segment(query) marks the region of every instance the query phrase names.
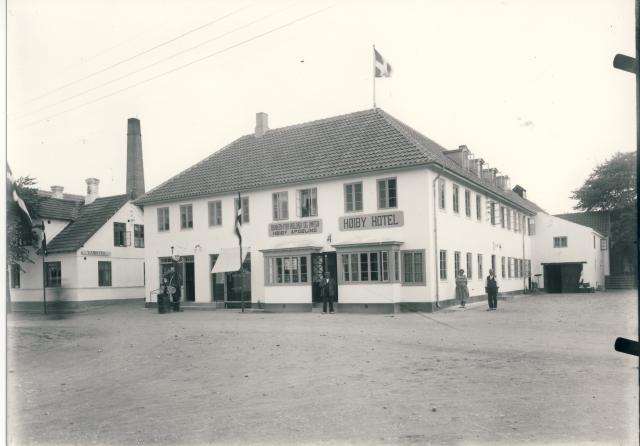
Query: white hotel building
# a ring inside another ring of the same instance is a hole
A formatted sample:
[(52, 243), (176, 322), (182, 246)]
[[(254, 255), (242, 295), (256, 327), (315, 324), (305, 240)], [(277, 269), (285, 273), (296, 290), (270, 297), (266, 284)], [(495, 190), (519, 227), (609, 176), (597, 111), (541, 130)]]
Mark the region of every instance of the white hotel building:
[[(456, 269), (464, 269), (469, 278), (470, 296), (484, 299), (484, 281), (491, 267), (496, 271), (501, 293), (518, 292), (529, 286), (532, 252), (538, 243), (549, 245), (553, 242), (537, 241), (533, 231), (536, 215), (544, 212), (527, 198), (523, 187), (510, 188), (509, 178), (484, 165), (484, 160), (473, 158), (465, 146), (449, 151), (379, 109), (373, 109), (277, 129), (268, 129), (267, 114), (258, 113), (255, 132), (242, 137), (134, 201), (144, 208), (146, 283), (146, 304), (154, 305), (160, 278), (175, 254), (180, 255), (184, 301), (215, 307), (236, 306), (243, 298), (253, 306), (275, 311), (309, 311), (320, 299), (318, 283), (324, 271), (330, 271), (338, 281), (338, 311), (430, 311), (453, 303)], [(240, 276), (238, 241), (233, 232), (237, 197), (240, 192), (243, 205), (243, 250), (246, 274)], [(585, 281), (604, 283), (604, 277), (586, 276), (596, 269), (589, 267), (583, 273)], [(564, 256), (562, 262), (589, 263), (594, 259)], [(541, 249), (536, 260), (541, 266), (547, 255)]]

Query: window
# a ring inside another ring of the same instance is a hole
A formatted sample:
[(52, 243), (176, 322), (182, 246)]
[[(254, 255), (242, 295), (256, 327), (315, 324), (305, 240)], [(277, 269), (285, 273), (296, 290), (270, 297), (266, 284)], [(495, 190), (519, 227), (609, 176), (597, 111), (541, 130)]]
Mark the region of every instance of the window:
[(193, 209), (191, 203), (186, 205), (180, 205), (180, 215), (181, 229), (193, 229)]
[(307, 256), (286, 256), (282, 257), (269, 257), (269, 284), (296, 283), (307, 283), (308, 279)]
[(273, 210), (273, 220), (283, 220), (288, 219), (288, 192), (278, 192), (272, 194)]
[(505, 228), (506, 219), (505, 218), (505, 208), (502, 206), (500, 206), (500, 215), (501, 227), (504, 228)]
[(520, 232), (520, 225), (521, 227), (520, 220), (520, 214), (516, 212), (514, 212), (514, 228), (515, 232)]
[(378, 209), (397, 208), (397, 186), (395, 178), (391, 178), (387, 179), (377, 180), (378, 190)]
[(118, 246), (122, 247), (127, 246), (127, 237), (126, 224), (122, 223), (114, 222), (114, 246)]
[(349, 212), (363, 211), (362, 191), (362, 182), (355, 183), (345, 184), (345, 211)]
[(216, 201), (208, 201), (208, 222), (209, 226), (218, 226), (222, 225), (222, 218), (221, 201), (220, 200)]
[(98, 261), (98, 286), (112, 286), (111, 262), (107, 261)]
[(394, 253), (394, 268), (395, 272), (394, 277), (395, 277), (395, 281), (399, 281), (400, 275), (400, 271), (399, 254), (396, 250)]
[(507, 209), (506, 213), (507, 215), (507, 229), (510, 230), (511, 228), (511, 209)]
[(46, 274), (45, 279), (45, 283), (47, 287), (61, 287), (61, 262), (45, 262), (45, 272)]
[(492, 225), (495, 225), (496, 223), (496, 204), (495, 202), (491, 202), (490, 205), (490, 221)]
[(483, 278), (483, 256), (482, 254), (478, 254), (477, 256), (478, 270), (478, 278), (481, 279)]
[(377, 252), (351, 253), (341, 255), (342, 269), (342, 278), (344, 282), (353, 282), (357, 281), (368, 282), (385, 282), (389, 281), (389, 253), (385, 251)]
[(424, 277), (424, 253), (419, 251), (415, 252), (406, 252), (402, 251), (403, 261), (403, 283), (423, 284), (425, 282)]
[(134, 247), (139, 248), (143, 248), (145, 247), (144, 242), (144, 225), (136, 224), (134, 224)]
[(523, 259), (518, 259), (518, 267), (519, 277), (524, 277), (524, 273), (523, 269), (524, 265)]
[(438, 181), (438, 188), (439, 204), (439, 208), (444, 210), (446, 205), (446, 189), (445, 180), (441, 178)]
[(504, 278), (506, 277), (505, 257), (503, 255), (501, 258), (501, 277)]
[(596, 246), (596, 238), (594, 234), (593, 236), (593, 247), (595, 250)]
[(603, 251), (608, 249), (608, 240), (606, 238), (602, 238), (601, 240), (600, 238), (600, 249), (603, 250)]
[(170, 227), (169, 212), (169, 207), (157, 208), (158, 222), (158, 231), (161, 232), (165, 231), (169, 231)]
[(531, 260), (528, 260), (526, 261), (527, 265), (527, 277), (531, 277)]
[(19, 264), (11, 264), (11, 288), (20, 288), (20, 275), (21, 269)]
[(477, 220), (481, 220), (482, 216), (481, 207), (481, 197), (480, 195), (476, 195), (476, 212)]
[(447, 251), (445, 250), (440, 250), (439, 256), (440, 262), (440, 269), (439, 267), (440, 275), (440, 279), (442, 280), (446, 280), (447, 278)]
[(455, 251), (454, 254), (454, 277), (457, 276), (458, 272), (460, 269), (460, 261), (461, 253), (457, 251)]
[(509, 256), (507, 260), (508, 274), (508, 278), (512, 278), (513, 274), (513, 265), (512, 260), (514, 260), (510, 257)]
[(459, 188), (458, 186), (454, 184), (453, 187), (452, 200), (453, 206), (453, 210), (455, 213), (459, 213)]
[(465, 214), (467, 217), (471, 217), (471, 195), (470, 191), (466, 190), (465, 190), (464, 194), (465, 198)]
[(297, 217), (314, 217), (318, 215), (317, 206), (317, 188), (310, 188), (310, 189), (297, 190)]
[(555, 237), (553, 238), (554, 248), (568, 247), (567, 237), (566, 236), (562, 236), (560, 237)]
[(528, 218), (528, 235), (531, 236), (535, 235), (535, 220), (530, 218)]
[[(250, 219), (249, 197), (241, 197), (242, 199), (242, 224), (249, 223)], [(234, 198), (234, 223), (238, 212), (238, 198)]]
[(473, 272), (472, 265), (472, 253), (467, 253), (466, 256), (466, 266), (467, 270), (466, 272), (466, 276), (468, 279), (472, 279), (472, 270)]

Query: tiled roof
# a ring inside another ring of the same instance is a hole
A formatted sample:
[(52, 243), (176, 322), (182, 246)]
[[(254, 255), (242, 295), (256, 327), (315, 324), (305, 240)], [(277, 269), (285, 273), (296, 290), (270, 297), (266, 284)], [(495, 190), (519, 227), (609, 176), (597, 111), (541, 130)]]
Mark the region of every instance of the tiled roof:
[[(63, 193), (63, 199), (65, 200), (69, 200), (83, 202), (85, 197), (81, 195), (73, 194)], [(42, 197), (51, 197), (53, 194), (53, 192), (44, 190), (38, 190), (38, 195)]]
[(610, 234), (610, 213), (605, 211), (592, 211), (590, 212), (568, 213), (555, 215), (555, 216), (593, 229), (607, 238)]
[(398, 168), (437, 163), (499, 196), (530, 211), (536, 212), (531, 203), (511, 191), (505, 191), (484, 181), (461, 167), (443, 154), (444, 148), (379, 109), (372, 109), (267, 131), (264, 136), (245, 135), (140, 197), (135, 203), (141, 205), (256, 189), (264, 187)]
[(119, 195), (115, 196), (98, 198), (92, 203), (81, 207), (77, 219), (65, 227), (47, 246), (47, 253), (73, 252), (81, 248), (87, 240), (97, 232), (129, 199), (127, 195)]
[(78, 212), (82, 205), (79, 201), (46, 197), (40, 197), (38, 204), (38, 218), (50, 219), (67, 220), (72, 221), (76, 219), (78, 215)]

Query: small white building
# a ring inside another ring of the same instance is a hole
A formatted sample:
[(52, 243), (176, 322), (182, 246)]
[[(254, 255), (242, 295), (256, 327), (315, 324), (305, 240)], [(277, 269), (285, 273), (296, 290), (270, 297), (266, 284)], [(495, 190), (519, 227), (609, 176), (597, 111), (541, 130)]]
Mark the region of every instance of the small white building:
[(87, 178), (87, 196), (64, 194), (62, 186), (52, 186), (51, 192), (40, 191), (38, 215), (34, 219), (36, 224), (44, 223), (47, 245), (45, 259), (32, 248), (31, 258), (36, 262), (11, 266), (10, 283), (10, 293), (13, 310), (41, 306), (46, 296), (47, 303), (52, 307), (74, 308), (84, 304), (98, 303), (145, 298), (144, 236), (143, 210), (132, 203), (132, 199), (144, 193), (140, 124), (137, 119), (130, 119), (128, 125), (127, 194), (99, 198), (99, 179)]
[[(134, 202), (144, 207), (146, 233), (147, 303), (153, 305), (160, 279), (176, 253), (181, 257), (184, 301), (216, 307), (237, 305), (243, 300), (274, 311), (309, 310), (320, 300), (318, 283), (326, 270), (338, 278), (338, 308), (342, 311), (376, 311), (431, 310), (454, 303), (456, 269), (464, 269), (469, 277), (469, 290), (473, 299), (485, 298), (484, 281), (490, 268), (496, 269), (501, 293), (520, 292), (529, 285), (533, 244), (529, 229), (540, 208), (511, 189), (509, 178), (472, 156), (467, 146), (448, 151), (378, 108), (277, 129), (269, 129), (266, 113), (258, 113), (255, 132), (244, 136), (147, 193)], [(239, 193), (242, 199), (244, 276), (238, 273), (240, 264), (238, 242), (233, 230)]]

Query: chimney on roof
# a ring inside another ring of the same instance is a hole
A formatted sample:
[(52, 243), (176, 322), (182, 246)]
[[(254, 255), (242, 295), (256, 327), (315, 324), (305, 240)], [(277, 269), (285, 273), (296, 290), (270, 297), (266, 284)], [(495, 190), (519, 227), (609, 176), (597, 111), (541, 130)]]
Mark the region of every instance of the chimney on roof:
[(452, 160), (458, 164), (464, 169), (468, 169), (468, 164), (470, 152), (466, 145), (460, 145), (458, 149), (446, 151), (444, 153), (448, 158)]
[(128, 119), (127, 142), (127, 166), (126, 189), (126, 193), (132, 200), (144, 194), (145, 190), (143, 164), (141, 137), (140, 123), (139, 119), (133, 118)]
[(496, 177), (496, 183), (498, 187), (505, 191), (510, 189), (510, 181), (509, 176), (505, 175), (500, 175)]
[(269, 130), (268, 125), (268, 114), (263, 112), (256, 113), (256, 118), (255, 137), (262, 137)]
[(482, 177), (494, 185), (496, 184), (496, 178), (498, 170), (497, 168), (488, 168), (482, 170)]
[(51, 186), (51, 190), (52, 194), (51, 197), (54, 198), (59, 199), (63, 199), (63, 192), (64, 188), (63, 186), (53, 185), (55, 186)]
[(87, 192), (84, 203), (86, 206), (94, 202), (97, 197), (98, 199), (99, 193), (99, 186), (100, 180), (96, 178), (86, 178), (87, 188)]
[(481, 178), (482, 177), (482, 173), (484, 162), (484, 160), (480, 158), (475, 158), (470, 160), (469, 164), (469, 170), (475, 174), (477, 176)]
[(526, 189), (519, 185), (516, 185), (512, 190), (522, 198), (526, 199)]

